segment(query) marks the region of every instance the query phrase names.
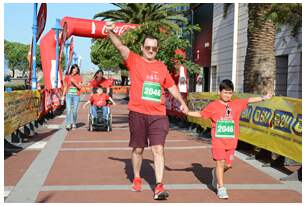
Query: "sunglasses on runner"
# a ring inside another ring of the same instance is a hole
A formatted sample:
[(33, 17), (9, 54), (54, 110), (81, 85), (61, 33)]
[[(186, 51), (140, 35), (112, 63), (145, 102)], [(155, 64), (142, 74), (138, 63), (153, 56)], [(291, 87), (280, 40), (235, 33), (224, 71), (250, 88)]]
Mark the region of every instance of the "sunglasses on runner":
[(144, 49), (148, 51), (150, 51), (152, 49), (153, 52), (157, 52), (158, 47), (157, 49), (157, 47), (145, 46), (144, 45)]

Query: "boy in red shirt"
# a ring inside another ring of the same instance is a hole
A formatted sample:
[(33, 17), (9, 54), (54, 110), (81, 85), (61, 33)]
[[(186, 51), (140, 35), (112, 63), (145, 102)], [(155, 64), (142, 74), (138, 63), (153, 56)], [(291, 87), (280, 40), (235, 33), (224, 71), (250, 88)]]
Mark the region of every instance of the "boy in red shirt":
[(201, 117), (205, 119), (210, 119), (212, 124), (211, 131), (212, 141), (212, 145), (211, 149), (213, 158), (216, 162), (216, 167), (212, 171), (212, 183), (213, 188), (217, 190), (217, 194), (220, 199), (226, 199), (229, 197), (223, 182), (223, 176), (226, 171), (232, 167), (232, 162), (235, 150), (237, 146), (239, 133), (239, 123), (240, 115), (243, 110), (247, 108), (248, 103), (253, 103), (263, 101), (272, 97), (271, 93), (261, 97), (253, 97), (242, 99), (231, 100), (233, 94), (234, 88), (233, 84), (231, 80), (225, 79), (220, 83), (219, 87), (219, 91), (220, 99), (212, 102), (207, 105), (201, 112), (195, 111), (189, 111), (188, 115), (196, 117)]
[(83, 105), (83, 109), (85, 109), (88, 104), (92, 104), (91, 107), (91, 113), (95, 119), (97, 116), (97, 107), (102, 107), (103, 113), (103, 119), (108, 120), (108, 115), (107, 115), (109, 111), (108, 112), (109, 108), (105, 105), (107, 105), (107, 102), (105, 101), (109, 100), (111, 101), (113, 105), (117, 105), (116, 104), (110, 96), (105, 93), (103, 93), (103, 88), (99, 87), (97, 89), (97, 93), (91, 95), (89, 100)]

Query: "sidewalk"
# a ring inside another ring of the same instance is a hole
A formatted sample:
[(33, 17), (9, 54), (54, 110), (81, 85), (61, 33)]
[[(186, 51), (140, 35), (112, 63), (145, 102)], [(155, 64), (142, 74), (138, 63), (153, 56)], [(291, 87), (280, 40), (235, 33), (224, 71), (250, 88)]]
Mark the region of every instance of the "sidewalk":
[[(144, 192), (131, 192), (130, 187), (133, 176), (130, 158), (132, 149), (128, 147), (129, 133), (127, 116), (128, 112), (126, 101), (117, 100), (118, 106), (112, 107), (113, 119), (113, 132), (88, 132), (87, 110), (82, 110), (80, 105), (78, 129), (67, 132), (64, 128), (64, 114), (51, 120), (45, 125), (37, 130), (38, 134), (31, 138), (35, 143), (13, 156), (6, 158), (4, 162), (4, 178), (5, 202), (45, 202), (52, 203), (65, 202), (128, 203), (141, 202), (145, 203), (156, 202), (152, 199), (153, 193), (152, 188), (155, 183), (152, 156), (150, 149), (145, 149), (141, 174), (144, 184)], [(210, 144), (193, 136), (186, 131), (172, 126), (167, 137), (165, 148), (165, 166), (164, 183), (170, 194), (168, 200), (162, 202), (218, 203), (235, 202), (241, 203), (248, 202), (275, 202), (302, 203), (302, 183), (297, 181), (283, 182), (277, 180), (285, 175), (270, 168), (261, 168), (260, 164), (254, 160), (246, 161), (246, 156), (238, 152), (233, 163), (233, 169), (226, 173), (225, 180), (230, 198), (226, 200), (219, 200), (210, 187), (211, 177), (211, 170), (214, 166), (214, 162), (211, 158)]]

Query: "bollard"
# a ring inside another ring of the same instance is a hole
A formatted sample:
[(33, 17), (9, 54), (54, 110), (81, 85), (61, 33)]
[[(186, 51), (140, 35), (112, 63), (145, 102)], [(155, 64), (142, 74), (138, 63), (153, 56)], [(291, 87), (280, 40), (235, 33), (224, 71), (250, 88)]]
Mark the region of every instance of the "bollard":
[(24, 132), (25, 136), (30, 136), (30, 130), (25, 124), (23, 130), (24, 128)]
[(13, 132), (11, 135), (11, 139), (12, 143), (20, 143), (20, 139), (18, 135), (16, 134), (18, 133)]
[(35, 120), (34, 123), (35, 128), (38, 128), (39, 127), (39, 123), (38, 120)]

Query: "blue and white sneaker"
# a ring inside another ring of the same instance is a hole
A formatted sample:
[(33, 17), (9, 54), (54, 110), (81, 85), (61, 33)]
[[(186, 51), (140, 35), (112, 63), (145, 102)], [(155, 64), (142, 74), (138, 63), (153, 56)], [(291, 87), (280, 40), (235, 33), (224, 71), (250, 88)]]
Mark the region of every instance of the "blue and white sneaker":
[(217, 194), (218, 198), (223, 199), (228, 199), (229, 197), (227, 193), (227, 191), (225, 187), (221, 187), (219, 189), (218, 187), (218, 191)]

